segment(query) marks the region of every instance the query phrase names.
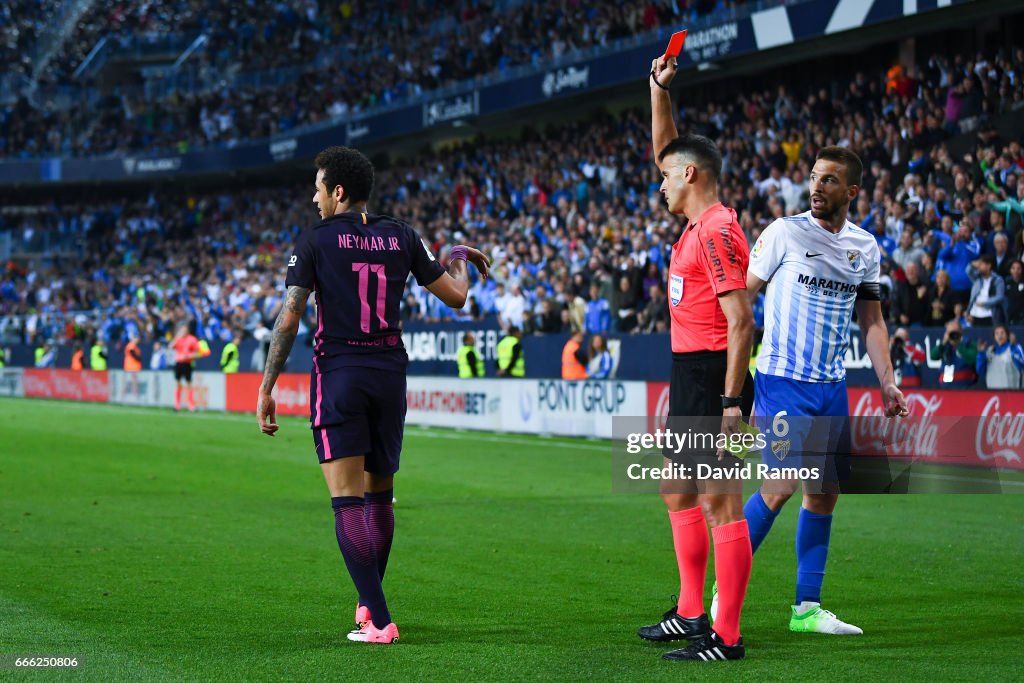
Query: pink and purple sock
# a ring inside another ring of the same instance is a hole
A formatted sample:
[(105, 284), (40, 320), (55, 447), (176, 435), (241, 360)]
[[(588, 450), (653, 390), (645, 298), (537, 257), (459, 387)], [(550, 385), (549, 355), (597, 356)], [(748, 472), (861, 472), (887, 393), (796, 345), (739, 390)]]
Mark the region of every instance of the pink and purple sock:
[(383, 628), (390, 624), (391, 618), (381, 584), (381, 580), (377, 562), (377, 554), (364, 511), (364, 498), (355, 496), (331, 498), (335, 515), (337, 540), (347, 568), (359, 595), (361, 603), (369, 608), (374, 627)]

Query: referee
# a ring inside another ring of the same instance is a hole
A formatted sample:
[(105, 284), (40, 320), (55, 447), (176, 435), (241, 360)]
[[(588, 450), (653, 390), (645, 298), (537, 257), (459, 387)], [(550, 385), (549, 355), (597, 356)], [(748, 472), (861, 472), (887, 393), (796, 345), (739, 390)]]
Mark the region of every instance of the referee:
[[(686, 216), (688, 223), (672, 249), (668, 280), (673, 360), (670, 387), (670, 418), (721, 418), (722, 434), (736, 433), (741, 415), (749, 415), (753, 400), (753, 383), (748, 370), (753, 328), (753, 313), (745, 291), (749, 249), (734, 212), (719, 201), (718, 183), (723, 157), (712, 141), (699, 135), (679, 135), (673, 120), (668, 86), (676, 72), (675, 60), (654, 59), (650, 76), (653, 146), (663, 178), (661, 189), (671, 213)], [(745, 651), (740, 634), (740, 615), (753, 560), (748, 529), (743, 513), (742, 483), (736, 479), (710, 493), (703, 483), (690, 479), (662, 480), (661, 493), (668, 510), (680, 577), (679, 600), (658, 623), (639, 629), (640, 637), (653, 641), (690, 640), (690, 646), (666, 653), (663, 658), (677, 660), (721, 661), (744, 658)], [(709, 551), (708, 524), (714, 544), (719, 606), (714, 625), (711, 629), (704, 609), (703, 592)]]

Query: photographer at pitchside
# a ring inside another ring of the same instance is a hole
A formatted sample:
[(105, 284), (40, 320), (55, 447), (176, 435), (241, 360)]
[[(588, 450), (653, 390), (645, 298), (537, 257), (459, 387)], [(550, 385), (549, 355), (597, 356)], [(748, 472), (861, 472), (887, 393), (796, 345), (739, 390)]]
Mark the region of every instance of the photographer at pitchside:
[(972, 340), (964, 340), (961, 326), (958, 321), (954, 320), (947, 323), (944, 337), (941, 345), (934, 346), (931, 350), (931, 360), (942, 360), (942, 365), (939, 381), (941, 386), (949, 388), (964, 388), (972, 386), (977, 380), (976, 363), (978, 350), (976, 343)]

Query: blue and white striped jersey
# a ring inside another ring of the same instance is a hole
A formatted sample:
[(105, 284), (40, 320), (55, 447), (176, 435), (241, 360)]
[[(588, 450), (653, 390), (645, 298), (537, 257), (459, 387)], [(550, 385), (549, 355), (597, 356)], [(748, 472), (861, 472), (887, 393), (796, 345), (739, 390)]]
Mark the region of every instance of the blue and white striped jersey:
[(848, 221), (839, 233), (834, 234), (820, 225), (808, 212), (778, 219), (766, 228), (751, 250), (749, 272), (768, 283), (764, 311), (764, 339), (757, 361), (757, 372), (807, 382), (834, 382), (844, 380), (846, 375), (844, 361), (855, 302), (860, 286), (879, 282), (880, 252), (876, 241), (871, 234)]

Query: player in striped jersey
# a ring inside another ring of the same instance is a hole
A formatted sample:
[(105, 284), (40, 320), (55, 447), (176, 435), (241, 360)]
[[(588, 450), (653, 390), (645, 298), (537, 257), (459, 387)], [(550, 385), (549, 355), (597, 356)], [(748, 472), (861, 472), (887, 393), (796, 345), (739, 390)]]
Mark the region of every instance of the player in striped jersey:
[[(758, 359), (755, 383), (755, 414), (761, 417), (773, 448), (765, 450), (766, 463), (775, 467), (793, 467), (810, 458), (809, 453), (842, 453), (846, 446), (849, 410), (844, 359), (854, 310), (866, 338), (868, 354), (879, 380), (887, 416), (907, 415), (906, 399), (896, 385), (889, 354), (888, 334), (881, 308), (879, 279), (880, 251), (871, 234), (847, 220), (849, 204), (858, 194), (863, 165), (855, 153), (841, 147), (825, 147), (819, 153), (809, 179), (811, 211), (775, 220), (761, 235), (751, 252), (747, 292), (753, 297), (767, 283), (764, 338)], [(833, 512), (839, 493), (830, 483), (841, 477), (835, 464), (821, 459), (809, 464), (825, 464), (826, 482), (805, 482), (797, 529), (797, 587), (789, 630), (847, 635), (863, 633), (860, 628), (844, 622), (820, 606)], [(767, 480), (749, 499), (744, 509), (755, 553), (781, 508), (796, 490), (797, 479)]]

